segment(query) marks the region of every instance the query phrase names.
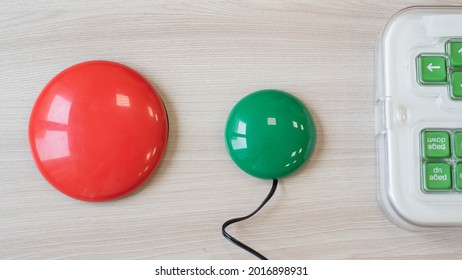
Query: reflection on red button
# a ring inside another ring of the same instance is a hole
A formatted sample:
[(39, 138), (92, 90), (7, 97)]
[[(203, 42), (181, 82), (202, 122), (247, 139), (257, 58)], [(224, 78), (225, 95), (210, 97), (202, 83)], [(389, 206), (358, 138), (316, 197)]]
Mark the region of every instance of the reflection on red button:
[(124, 65), (108, 61), (87, 61), (73, 66), (61, 72), (49, 82), (38, 97), (32, 111), (29, 124), (29, 141), (34, 159), (40, 171), (50, 184), (63, 193), (74, 198), (87, 201), (104, 201), (116, 199), (125, 196), (141, 185), (156, 169), (165, 151), (168, 134), (168, 123), (167, 114), (160, 97), (150, 83), (134, 70)]

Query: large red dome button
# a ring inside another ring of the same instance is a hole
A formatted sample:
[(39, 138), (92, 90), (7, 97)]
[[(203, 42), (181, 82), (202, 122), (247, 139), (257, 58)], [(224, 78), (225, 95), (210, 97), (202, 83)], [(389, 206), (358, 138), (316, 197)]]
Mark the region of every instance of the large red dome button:
[(119, 198), (130, 193), (142, 184), (156, 169), (165, 151), (168, 134), (168, 125), (167, 114), (160, 97), (150, 83), (134, 70), (121, 64), (107, 61), (87, 61), (73, 66), (61, 72), (49, 82), (38, 97), (31, 114), (29, 125), (29, 141), (34, 159), (40, 171), (50, 184), (63, 193), (74, 198), (87, 201), (105, 201)]

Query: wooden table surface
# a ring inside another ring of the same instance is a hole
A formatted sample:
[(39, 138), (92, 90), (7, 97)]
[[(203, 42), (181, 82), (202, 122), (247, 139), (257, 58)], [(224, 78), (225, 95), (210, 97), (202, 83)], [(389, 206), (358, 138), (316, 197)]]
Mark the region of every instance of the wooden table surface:
[[(420, 4), (457, 5), (459, 1), (289, 1), (109, 1), (7, 1), (0, 2), (0, 259), (254, 259), (250, 255), (226, 241), (221, 234), (221, 224), (228, 219), (250, 213), (259, 204), (269, 190), (271, 182), (254, 178), (240, 171), (228, 156), (223, 139), (225, 121), (233, 105), (247, 94), (260, 89), (275, 88), (290, 92), (303, 101), (314, 115), (318, 130), (318, 141), (312, 160), (297, 173), (282, 180), (275, 196), (263, 211), (252, 219), (230, 228), (232, 233), (271, 259), (361, 259), (404, 258), (419, 259), (462, 258), (461, 229), (424, 230), (416, 232), (406, 231), (393, 224), (380, 209), (376, 194), (376, 156), (374, 126), (375, 77), (375, 45), (381, 29), (392, 15), (404, 7)], [(159, 169), (139, 191), (125, 198), (110, 203), (84, 203), (64, 196), (47, 183), (34, 165), (28, 146), (27, 129), (30, 112), (36, 98), (46, 83), (61, 70), (76, 63), (96, 59), (114, 60), (134, 68), (147, 78), (160, 92), (170, 116), (170, 137), (167, 152)]]

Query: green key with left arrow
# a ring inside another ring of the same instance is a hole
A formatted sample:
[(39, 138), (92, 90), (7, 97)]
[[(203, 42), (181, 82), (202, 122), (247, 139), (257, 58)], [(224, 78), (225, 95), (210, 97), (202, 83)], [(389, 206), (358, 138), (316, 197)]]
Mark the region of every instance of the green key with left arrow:
[(443, 84), (447, 83), (447, 76), (446, 59), (444, 56), (432, 55), (421, 55), (418, 57), (419, 73), (419, 82), (422, 84)]

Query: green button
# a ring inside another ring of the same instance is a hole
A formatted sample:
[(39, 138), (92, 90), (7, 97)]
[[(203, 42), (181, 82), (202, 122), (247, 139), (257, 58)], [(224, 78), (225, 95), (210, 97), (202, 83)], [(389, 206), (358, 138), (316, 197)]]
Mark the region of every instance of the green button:
[(429, 158), (446, 158), (450, 157), (450, 150), (449, 135), (447, 132), (437, 131), (425, 131), (423, 134), (423, 145), (424, 157)]
[(455, 172), (456, 180), (456, 187), (458, 190), (462, 190), (462, 163), (457, 163), (456, 168), (456, 174)]
[(447, 50), (449, 57), (450, 65), (453, 67), (461, 67), (462, 65), (462, 42), (453, 42), (449, 41), (447, 45)]
[(462, 158), (462, 131), (459, 131), (454, 133), (454, 148), (455, 156), (459, 158)]
[(451, 75), (451, 95), (454, 97), (458, 98), (462, 98), (462, 72), (452, 72)]
[(426, 163), (424, 167), (425, 171), (425, 188), (428, 190), (447, 190), (451, 189), (451, 169), (449, 164), (445, 163)]
[(301, 101), (292, 95), (283, 91), (267, 89), (255, 92), (246, 96), (236, 104), (230, 113), (225, 128), (225, 141), (232, 160), (245, 172), (258, 178), (271, 179), (281, 178), (295, 171), (308, 161), (314, 150), (316, 139), (316, 132), (314, 120), (309, 111)]
[(445, 57), (441, 56), (432, 56), (422, 55), (418, 57), (419, 73), (419, 79), (420, 83), (425, 84), (443, 84), (447, 82), (447, 76), (446, 61)]

